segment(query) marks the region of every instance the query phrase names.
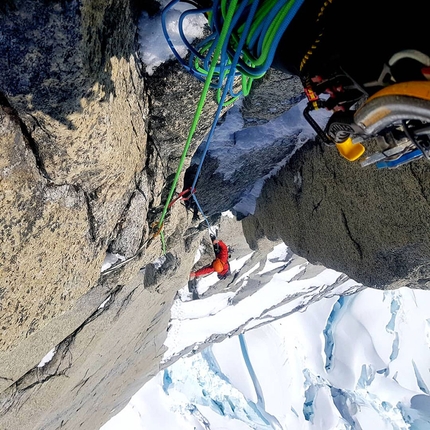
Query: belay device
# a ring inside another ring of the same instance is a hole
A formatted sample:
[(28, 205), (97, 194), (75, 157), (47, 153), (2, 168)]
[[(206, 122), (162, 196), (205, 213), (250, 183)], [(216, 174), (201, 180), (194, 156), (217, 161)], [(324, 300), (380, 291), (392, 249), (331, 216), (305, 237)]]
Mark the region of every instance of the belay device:
[[(430, 81), (427, 80), (430, 63), (430, 58), (419, 51), (408, 50), (400, 52), (393, 56), (384, 68), (379, 80), (359, 85), (348, 76), (340, 74), (328, 79), (314, 77), (305, 88), (309, 102), (304, 114), (309, 123), (314, 129), (321, 140), (330, 145), (335, 145), (342, 156), (350, 161), (359, 160), (362, 167), (375, 164), (377, 168), (393, 168), (424, 157), (430, 161)], [(391, 75), (390, 69), (398, 61), (407, 58), (412, 59), (422, 65), (423, 80), (396, 83), (395, 77)], [(311, 110), (327, 107), (334, 112), (324, 131), (311, 116)], [(321, 94), (328, 94), (330, 98), (320, 99)], [(369, 95), (375, 87), (383, 88)]]

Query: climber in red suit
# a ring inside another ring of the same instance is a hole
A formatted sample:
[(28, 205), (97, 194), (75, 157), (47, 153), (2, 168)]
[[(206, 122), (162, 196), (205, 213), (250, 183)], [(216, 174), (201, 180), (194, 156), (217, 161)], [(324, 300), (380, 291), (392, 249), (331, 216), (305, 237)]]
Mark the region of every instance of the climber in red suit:
[(215, 272), (218, 273), (218, 277), (222, 279), (229, 273), (230, 267), (228, 261), (229, 256), (228, 252), (228, 248), (226, 244), (220, 240), (212, 240), (212, 242), (215, 248), (219, 248), (216, 251), (216, 258), (211, 265), (205, 267), (195, 272), (190, 272), (190, 279), (194, 279), (196, 277), (207, 275)]

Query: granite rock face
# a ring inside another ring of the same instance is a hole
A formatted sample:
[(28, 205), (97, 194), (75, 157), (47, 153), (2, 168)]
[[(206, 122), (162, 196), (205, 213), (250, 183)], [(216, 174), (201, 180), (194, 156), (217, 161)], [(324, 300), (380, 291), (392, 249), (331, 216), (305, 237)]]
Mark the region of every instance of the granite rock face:
[[(184, 206), (178, 203), (170, 211), (163, 230), (170, 259), (161, 261), (162, 245), (155, 229), (181, 155), (201, 86), (177, 65), (169, 64), (152, 76), (147, 76), (137, 53), (137, 21), (142, 8), (153, 6), (149, 2), (122, 0), (96, 0), (34, 1), (12, 0), (0, 6), (0, 140), (2, 151), (0, 163), (0, 275), (0, 428), (41, 429), (96, 429), (114, 415), (158, 368), (172, 301), (178, 288), (186, 284), (196, 249), (203, 233)], [(209, 99), (189, 154), (195, 150), (211, 121), (216, 104)], [(107, 254), (118, 254), (130, 260), (117, 270), (100, 272)], [(41, 358), (54, 347), (56, 352), (50, 362), (38, 368)], [(151, 282), (145, 284), (145, 270), (158, 261)], [(178, 189), (183, 187), (181, 174)]]
[[(148, 106), (144, 82), (132, 54), (133, 40), (133, 25), (130, 7), (124, 2), (34, 2), (14, 1), (1, 16), (2, 50), (0, 90), (2, 94), (2, 147), (5, 155), (2, 160), (2, 225), (3, 281), (8, 283), (2, 298), (2, 336), (0, 350), (8, 351), (69, 307), (97, 282), (105, 253), (112, 239), (112, 233), (136, 195), (136, 186), (141, 180), (146, 160), (146, 126)], [(111, 29), (112, 13), (117, 14), (116, 25)]]
[(430, 164), (423, 160), (392, 170), (378, 170), (372, 167), (364, 168), (341, 158), (335, 149), (310, 141), (296, 154), (277, 176), (267, 180), (258, 201), (255, 215), (243, 220), (244, 231), (252, 248), (257, 238), (265, 236), (272, 240), (281, 239), (296, 253), (311, 262), (318, 263), (342, 272), (366, 286), (384, 289), (405, 287), (430, 289)]

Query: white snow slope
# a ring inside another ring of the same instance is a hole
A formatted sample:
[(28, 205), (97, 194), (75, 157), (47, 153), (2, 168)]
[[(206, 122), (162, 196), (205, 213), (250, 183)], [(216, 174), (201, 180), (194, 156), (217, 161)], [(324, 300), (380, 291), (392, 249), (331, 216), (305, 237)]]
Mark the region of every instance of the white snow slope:
[[(294, 265), (284, 244), (277, 246), (269, 256), (265, 268), (254, 275), (261, 276), (270, 271), (274, 273), (272, 280), (260, 290), (235, 305), (229, 293), (215, 295), (201, 300), (185, 301), (185, 291), (173, 306), (171, 326), (166, 343), (168, 350), (164, 358), (168, 360), (188, 346), (205, 341), (213, 334), (230, 333), (240, 326), (242, 334), (225, 338), (223, 342), (214, 344), (201, 353), (190, 354), (160, 373), (137, 393), (126, 408), (104, 426), (103, 430), (124, 429), (171, 430), (206, 429), (355, 429), (372, 430), (411, 429), (415, 430), (430, 429), (430, 291), (405, 289), (390, 291), (366, 289), (338, 272), (321, 268), (313, 278), (305, 275), (316, 268), (308, 263)], [(239, 281), (246, 284), (246, 276)]]

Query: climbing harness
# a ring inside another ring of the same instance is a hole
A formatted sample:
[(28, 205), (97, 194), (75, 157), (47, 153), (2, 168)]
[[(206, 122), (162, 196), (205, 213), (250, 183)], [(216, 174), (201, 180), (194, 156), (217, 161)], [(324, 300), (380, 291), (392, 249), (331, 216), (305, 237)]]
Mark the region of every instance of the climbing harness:
[[(421, 52), (413, 50), (405, 50), (394, 54), (384, 66), (378, 80), (359, 85), (351, 76), (342, 70), (328, 78), (316, 76), (305, 81), (305, 92), (308, 98), (308, 104), (304, 112), (304, 116), (322, 142), (336, 147), (342, 157), (350, 161), (360, 160), (360, 165), (364, 167), (374, 164), (378, 168), (395, 168), (421, 158), (430, 160), (430, 83), (427, 72), (429, 68), (430, 58)], [(422, 80), (397, 83), (391, 69), (400, 59), (411, 59), (422, 64)], [(311, 111), (323, 108), (334, 111), (324, 131), (311, 116)], [(367, 147), (376, 147), (376, 152), (363, 157)], [(329, 96), (323, 100), (320, 97), (321, 93)]]

